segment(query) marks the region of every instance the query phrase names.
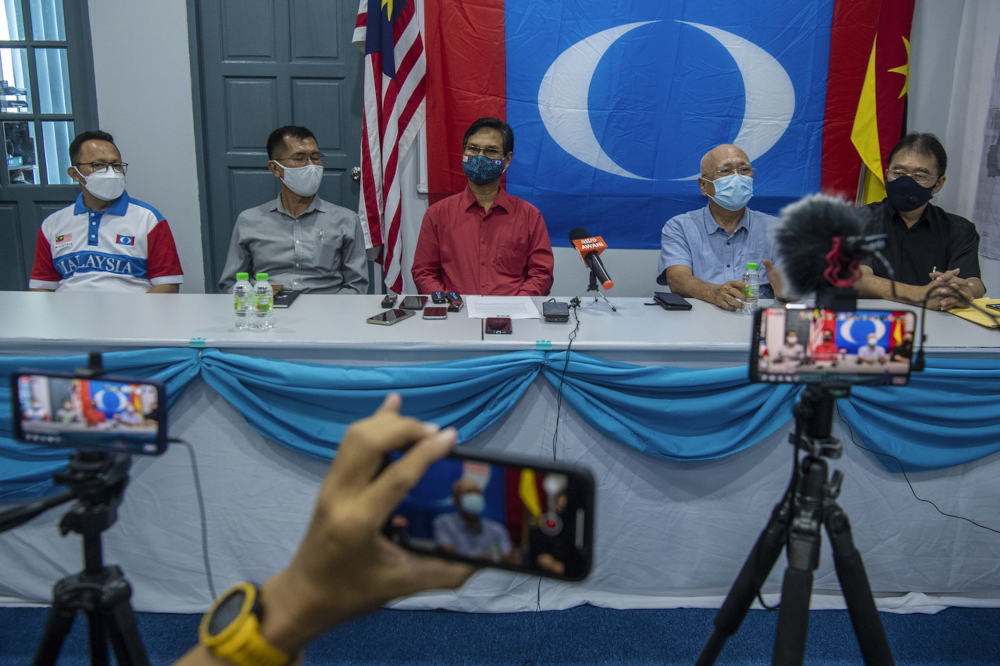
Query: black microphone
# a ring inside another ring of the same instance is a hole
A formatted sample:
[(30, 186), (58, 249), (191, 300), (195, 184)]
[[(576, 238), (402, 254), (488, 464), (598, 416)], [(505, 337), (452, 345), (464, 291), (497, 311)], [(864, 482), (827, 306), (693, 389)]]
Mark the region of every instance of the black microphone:
[(593, 243), (580, 243), (582, 241), (594, 238), (583, 227), (576, 227), (569, 232), (569, 239), (578, 250), (586, 264), (594, 274), (599, 282), (605, 290), (613, 289), (613, 283), (599, 255), (607, 246), (602, 239)]
[(818, 194), (809, 196), (784, 208), (774, 238), (774, 254), (789, 286), (797, 294), (816, 292), (835, 286), (846, 286), (854, 283), (856, 263), (866, 259), (885, 246), (885, 235), (865, 235), (864, 223), (854, 207), (838, 198)]

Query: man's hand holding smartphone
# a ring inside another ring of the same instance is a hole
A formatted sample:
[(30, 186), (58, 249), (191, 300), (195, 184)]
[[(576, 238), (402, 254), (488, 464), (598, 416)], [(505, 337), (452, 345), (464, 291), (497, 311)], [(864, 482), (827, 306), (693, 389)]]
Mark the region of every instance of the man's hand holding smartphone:
[[(431, 589), (453, 589), (461, 586), (476, 569), (471, 565), (418, 555), (393, 544), (383, 535), (382, 527), (413, 485), (423, 477), (430, 465), (451, 451), (457, 439), (456, 431), (400, 416), (401, 398), (391, 393), (374, 415), (353, 424), (345, 434), (326, 479), (322, 483), (310, 525), (290, 565), (263, 584), (260, 600), (264, 609), (261, 636), (285, 654), (295, 654), (315, 638), (337, 624), (377, 609), (396, 598)], [(189, 652), (179, 663), (190, 664), (217, 663), (202, 645)], [(402, 457), (379, 473), (387, 453), (413, 443)]]

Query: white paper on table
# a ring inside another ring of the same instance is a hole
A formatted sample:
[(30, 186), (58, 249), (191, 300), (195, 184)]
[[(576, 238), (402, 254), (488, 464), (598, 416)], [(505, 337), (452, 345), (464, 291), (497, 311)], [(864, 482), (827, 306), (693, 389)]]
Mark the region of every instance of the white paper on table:
[(505, 317), (512, 319), (525, 319), (540, 318), (541, 314), (531, 297), (525, 296), (464, 296), (469, 318)]

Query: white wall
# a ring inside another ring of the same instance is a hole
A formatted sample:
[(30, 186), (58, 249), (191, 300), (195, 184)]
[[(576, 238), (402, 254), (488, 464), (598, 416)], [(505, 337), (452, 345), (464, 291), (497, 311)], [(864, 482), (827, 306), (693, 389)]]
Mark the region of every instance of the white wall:
[[(114, 135), (126, 161), (130, 162), (129, 193), (156, 206), (169, 220), (177, 242), (187, 281), (181, 291), (202, 292), (204, 283), (200, 209), (197, 182), (186, 3), (181, 0), (166, 2), (136, 2), (132, 0), (89, 0), (100, 125)], [(914, 130), (931, 131), (942, 137), (949, 152), (949, 179), (938, 200), (945, 208), (971, 218), (991, 76), (994, 53), (968, 53), (970, 47), (983, 32), (997, 35), (1000, 5), (996, 0), (917, 0), (912, 34), (909, 127)], [(608, 296), (647, 296), (655, 289), (657, 250), (613, 250), (603, 256), (616, 285)], [(417, 193), (416, 151), (411, 151), (402, 167), (404, 240), (404, 273), (408, 272), (419, 222), (427, 206), (427, 197)], [(586, 288), (587, 272), (571, 248), (556, 248), (554, 295), (575, 295)], [(984, 279), (992, 294), (1000, 294), (1000, 262), (983, 259)]]
[(185, 276), (182, 292), (204, 292), (204, 277), (200, 213), (186, 3), (182, 0), (158, 2), (127, 0), (91, 0), (89, 6), (100, 128), (113, 134), (124, 161), (128, 162), (127, 189), (130, 195), (147, 202), (159, 210), (169, 222), (177, 246)]

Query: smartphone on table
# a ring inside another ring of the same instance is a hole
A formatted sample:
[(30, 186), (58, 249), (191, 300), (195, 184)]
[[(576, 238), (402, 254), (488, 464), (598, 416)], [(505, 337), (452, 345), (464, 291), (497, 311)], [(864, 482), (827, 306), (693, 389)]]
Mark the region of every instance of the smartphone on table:
[[(594, 480), (590, 472), (579, 466), (537, 459), (490, 453), (459, 446), (447, 457), (435, 463), (396, 509), (384, 528), (386, 535), (397, 544), (419, 553), (486, 566), (574, 581), (584, 579), (591, 569), (593, 544)], [(386, 458), (387, 464), (404, 454), (395, 452)]]
[(423, 311), (423, 318), (437, 320), (447, 319), (448, 308), (445, 306), (436, 307), (426, 307)]
[(511, 319), (504, 317), (491, 317), (485, 319), (485, 333), (490, 334), (511, 334), (512, 330)]
[(427, 296), (416, 296), (412, 295), (410, 296), (405, 296), (400, 304), (400, 308), (408, 310), (422, 310), (427, 300)]
[(688, 301), (679, 295), (671, 292), (654, 292), (654, 301), (666, 310), (691, 310), (692, 306)]
[(392, 325), (415, 315), (415, 312), (411, 310), (395, 309), (391, 309), (368, 318), (366, 322), (371, 324), (382, 325)]

